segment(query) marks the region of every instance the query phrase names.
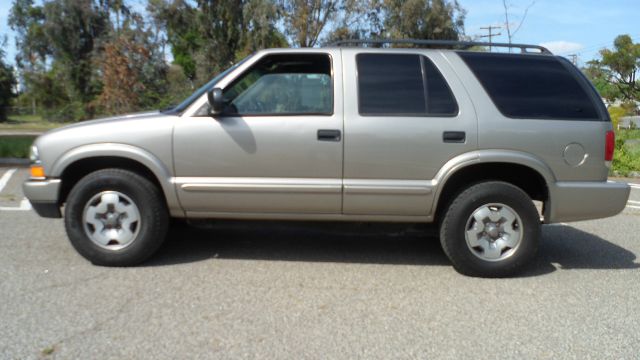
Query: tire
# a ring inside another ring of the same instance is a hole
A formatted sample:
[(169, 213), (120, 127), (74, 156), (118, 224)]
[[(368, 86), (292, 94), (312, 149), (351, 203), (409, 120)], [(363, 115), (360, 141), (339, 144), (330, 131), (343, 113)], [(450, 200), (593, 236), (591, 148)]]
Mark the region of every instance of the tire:
[(107, 266), (132, 266), (141, 263), (156, 252), (165, 239), (169, 222), (169, 217), (163, 195), (157, 187), (147, 179), (130, 171), (119, 169), (105, 169), (91, 173), (80, 180), (72, 189), (67, 199), (65, 210), (65, 227), (72, 246), (85, 258), (96, 265)]
[(540, 220), (538, 212), (529, 196), (521, 189), (509, 183), (493, 181), (476, 184), (460, 193), (449, 206), (440, 226), (440, 239), (443, 250), (459, 273), (470, 276), (481, 277), (506, 277), (514, 275), (523, 270), (525, 266), (536, 255), (540, 234)]

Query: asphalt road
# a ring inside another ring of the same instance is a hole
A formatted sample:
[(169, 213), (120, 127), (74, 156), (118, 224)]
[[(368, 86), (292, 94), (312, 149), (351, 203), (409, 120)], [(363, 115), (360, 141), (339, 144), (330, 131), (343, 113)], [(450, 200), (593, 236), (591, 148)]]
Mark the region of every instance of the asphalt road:
[(75, 253), (67, 240), (61, 220), (40, 219), (22, 200), (19, 184), (27, 175), (24, 169), (17, 170), (4, 185), (1, 180), (8, 170), (0, 168), (0, 285), (0, 358), (121, 359), (206, 358), (373, 359), (402, 358), (483, 359), (514, 358), (557, 359), (640, 359), (640, 189), (633, 189), (630, 206), (621, 214), (610, 219), (545, 226), (538, 257), (526, 273), (517, 278), (493, 280), (463, 277), (453, 270), (435, 238), (416, 227), (355, 224), (218, 223), (207, 228), (174, 228), (161, 252), (143, 266), (132, 268), (105, 268), (93, 266)]

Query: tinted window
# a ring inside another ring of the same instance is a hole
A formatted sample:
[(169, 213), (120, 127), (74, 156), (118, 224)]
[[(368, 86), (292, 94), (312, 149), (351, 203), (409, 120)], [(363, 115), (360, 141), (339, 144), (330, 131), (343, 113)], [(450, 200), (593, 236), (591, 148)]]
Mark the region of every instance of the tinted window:
[(500, 111), (506, 116), (520, 118), (561, 119), (599, 119), (598, 113), (591, 98), (576, 78), (563, 63), (554, 57), (546, 56), (503, 54), (458, 53), (468, 65), (484, 87)]
[(432, 115), (452, 115), (458, 113), (458, 106), (449, 87), (441, 73), (436, 68), (434, 64), (428, 59), (422, 56), (427, 92), (427, 112)]
[(285, 54), (268, 56), (261, 60), (232, 84), (224, 90), (224, 100), (226, 104), (225, 114), (251, 115), (314, 114), (329, 114), (333, 112), (333, 97), (330, 61), (328, 55), (310, 54)]
[(457, 105), (450, 90), (443, 77), (429, 59), (418, 55), (402, 54), (359, 54), (357, 58), (358, 78), (359, 112), (363, 115), (393, 115), (398, 116), (407, 115), (416, 116), (439, 115), (454, 115), (457, 111)]

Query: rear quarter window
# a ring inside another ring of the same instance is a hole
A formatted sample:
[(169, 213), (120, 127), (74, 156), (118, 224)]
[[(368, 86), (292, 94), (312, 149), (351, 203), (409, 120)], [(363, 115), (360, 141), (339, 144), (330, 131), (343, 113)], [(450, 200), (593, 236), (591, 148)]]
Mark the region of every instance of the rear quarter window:
[(496, 106), (503, 115), (513, 118), (573, 120), (602, 120), (602, 116), (598, 110), (593, 94), (587, 92), (592, 90), (582, 84), (583, 80), (577, 77), (569, 67), (556, 58), (550, 56), (462, 52), (458, 53), (478, 79)]

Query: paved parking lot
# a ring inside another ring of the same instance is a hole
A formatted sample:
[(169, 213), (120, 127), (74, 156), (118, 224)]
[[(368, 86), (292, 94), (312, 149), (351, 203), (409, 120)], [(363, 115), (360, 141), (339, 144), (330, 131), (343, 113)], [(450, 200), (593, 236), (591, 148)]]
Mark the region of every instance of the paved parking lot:
[(38, 218), (23, 200), (19, 184), (27, 175), (25, 169), (0, 168), (0, 359), (46, 358), (74, 359), (185, 358), (347, 358), (433, 358), (458, 359), (528, 358), (545, 359), (636, 359), (640, 357), (640, 188), (634, 189), (626, 211), (611, 219), (545, 226), (539, 255), (527, 272), (518, 278), (497, 280), (466, 278), (453, 271), (435, 238), (419, 227), (360, 224), (303, 224), (220, 222), (205, 228), (175, 227), (158, 255), (143, 266), (132, 268), (105, 268), (93, 266), (76, 254), (66, 239), (62, 221)]

